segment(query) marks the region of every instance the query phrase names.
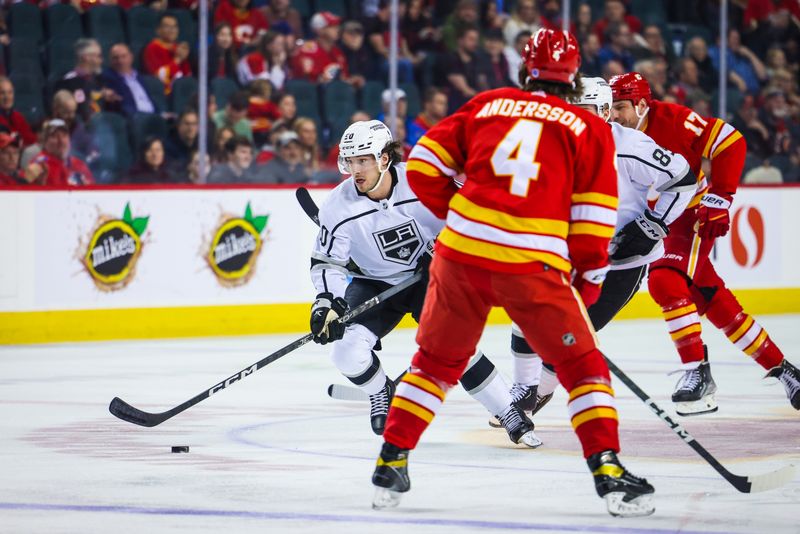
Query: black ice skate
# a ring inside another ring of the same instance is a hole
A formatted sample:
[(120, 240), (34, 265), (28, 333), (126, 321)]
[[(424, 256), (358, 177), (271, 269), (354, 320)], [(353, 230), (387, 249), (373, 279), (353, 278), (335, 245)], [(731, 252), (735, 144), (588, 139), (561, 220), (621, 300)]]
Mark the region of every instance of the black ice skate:
[(707, 348), (704, 347), (706, 354), (702, 362), (696, 368), (685, 370), (678, 382), (671, 399), (676, 405), (676, 412), (682, 416), (690, 416), (716, 412), (718, 408), (714, 395), (717, 388), (710, 371), (710, 366), (707, 356)]
[[(512, 405), (525, 412), (531, 412), (535, 413), (537, 402), (539, 398), (537, 394), (538, 385), (529, 386), (515, 382), (510, 390), (512, 401)], [(489, 419), (489, 425), (494, 428), (499, 428), (504, 427), (496, 416)]]
[(786, 392), (788, 398), (793, 408), (800, 411), (800, 370), (796, 367), (784, 359), (780, 365), (770, 370), (766, 376), (776, 378), (782, 383)]
[(378, 435), (383, 435), (390, 404), (396, 388), (394, 382), (387, 377), (384, 388), (374, 395), (369, 395), (370, 409), (370, 421), (373, 432)]
[(504, 413), (496, 416), (502, 426), (507, 432), (510, 439), (516, 444), (522, 444), (532, 448), (536, 448), (542, 445), (542, 441), (534, 434), (534, 425), (521, 409), (512, 405)]
[(408, 450), (397, 447), (389, 443), (384, 443), (379, 456), (371, 481), (376, 488), (372, 505), (374, 509), (379, 509), (395, 507), (399, 504), (402, 494), (410, 490), (410, 480), (408, 474)]
[(592, 455), (587, 459), (587, 463), (593, 475), (597, 493), (601, 497), (605, 499), (609, 513), (614, 516), (629, 517), (644, 516), (652, 514), (655, 510), (653, 499), (654, 488), (643, 478), (637, 477), (624, 468), (612, 450), (607, 450)]

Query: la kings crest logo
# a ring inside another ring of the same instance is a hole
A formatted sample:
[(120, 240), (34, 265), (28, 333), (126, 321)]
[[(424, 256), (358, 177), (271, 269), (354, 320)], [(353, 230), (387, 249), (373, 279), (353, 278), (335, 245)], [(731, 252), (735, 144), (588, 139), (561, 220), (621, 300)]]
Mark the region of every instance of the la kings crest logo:
[(384, 229), (373, 233), (373, 236), (383, 259), (387, 261), (404, 265), (411, 265), (416, 258), (420, 250), (424, 244), (417, 226), (415, 220), (410, 220), (402, 224), (388, 229)]

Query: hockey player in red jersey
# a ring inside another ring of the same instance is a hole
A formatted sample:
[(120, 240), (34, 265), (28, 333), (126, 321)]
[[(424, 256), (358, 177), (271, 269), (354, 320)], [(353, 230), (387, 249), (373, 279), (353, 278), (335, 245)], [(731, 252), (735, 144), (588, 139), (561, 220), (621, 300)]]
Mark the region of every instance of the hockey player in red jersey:
[[(670, 225), (663, 258), (650, 265), (649, 293), (661, 307), (671, 336), (683, 363), (683, 373), (672, 396), (678, 414), (687, 416), (713, 412), (718, 409), (714, 396), (716, 387), (710, 372), (707, 350), (701, 339), (700, 315), (704, 315), (738, 347), (782, 383), (792, 406), (800, 411), (800, 371), (787, 360), (762, 327), (746, 313), (715, 270), (708, 256), (716, 238), (726, 235), (730, 226), (729, 210), (742, 173), (746, 152), (746, 143), (741, 134), (721, 119), (703, 117), (685, 106), (653, 100), (648, 82), (637, 72), (612, 77), (610, 81), (613, 97), (612, 119), (625, 126), (642, 130), (662, 146), (685, 157), (698, 177), (697, 193), (681, 217)], [(710, 184), (701, 171), (702, 159), (711, 160)]]
[[(438, 238), (417, 338), (419, 346), (408, 372), (397, 387), (383, 436), (385, 440), (372, 480), (376, 488), (374, 508), (396, 506), (402, 493), (410, 489), (407, 467), (408, 455), (444, 400), (447, 390), (457, 382), (475, 349), (492, 306), (503, 306), (545, 362), (551, 363), (569, 395), (568, 410), (599, 494), (613, 515), (646, 515), (653, 512), (651, 485), (627, 471), (619, 462), (618, 423), (609, 373), (583, 306), (596, 300), (609, 263), (608, 246), (616, 224), (617, 184), (614, 143), (609, 128), (602, 119), (565, 101), (582, 93), (578, 75), (580, 56), (575, 38), (570, 33), (541, 29), (529, 40), (520, 77), (524, 89), (506, 88), (481, 93), (427, 132), (413, 149), (407, 167), (408, 181), (421, 202), (447, 223)], [(459, 190), (452, 178), (464, 172), (467, 179)]]

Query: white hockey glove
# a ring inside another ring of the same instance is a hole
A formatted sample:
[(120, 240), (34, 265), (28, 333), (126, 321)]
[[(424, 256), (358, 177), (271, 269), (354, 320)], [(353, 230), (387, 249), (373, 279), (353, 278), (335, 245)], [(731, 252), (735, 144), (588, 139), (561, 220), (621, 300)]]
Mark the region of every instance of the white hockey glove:
[(626, 263), (644, 257), (652, 251), (662, 239), (668, 235), (669, 231), (664, 222), (651, 214), (649, 210), (645, 210), (644, 214), (625, 225), (612, 240), (612, 246), (616, 247), (611, 257), (613, 263)]
[(343, 337), (346, 325), (336, 320), (347, 312), (348, 306), (347, 302), (341, 297), (334, 298), (330, 292), (324, 292), (317, 295), (316, 299), (312, 306), (310, 324), (311, 333), (314, 335), (314, 341), (323, 345), (340, 339)]

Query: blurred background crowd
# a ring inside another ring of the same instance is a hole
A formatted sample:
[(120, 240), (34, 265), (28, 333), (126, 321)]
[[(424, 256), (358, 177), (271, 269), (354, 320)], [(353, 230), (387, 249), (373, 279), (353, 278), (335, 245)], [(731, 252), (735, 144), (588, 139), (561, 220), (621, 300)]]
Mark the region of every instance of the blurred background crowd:
[[(75, 0), (63, 3), (52, 0), (3, 2), (0, 20), (0, 185), (45, 185), (187, 183), (338, 183), (337, 143), (344, 128), (354, 120), (383, 119), (393, 98), (397, 101), (396, 137), (404, 142), (407, 151), (426, 130), (482, 90), (516, 85), (522, 50), (530, 34), (541, 27), (560, 28), (562, 8), (560, 0), (413, 0), (400, 2), (398, 57), (399, 92), (388, 92), (390, 1), (381, 0), (218, 0), (210, 4), (208, 56), (208, 172), (202, 177), (198, 169), (198, 0)], [(745, 183), (800, 182), (800, 0), (730, 0), (728, 35), (718, 35), (719, 2), (698, 0), (572, 0), (571, 29), (581, 44), (583, 74), (607, 78), (634, 69), (647, 77), (656, 98), (687, 105), (703, 116), (717, 116), (721, 37), (727, 41), (726, 119), (742, 132), (749, 144)]]

